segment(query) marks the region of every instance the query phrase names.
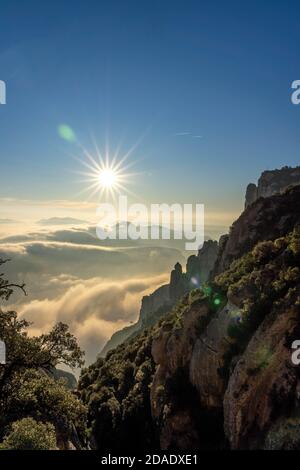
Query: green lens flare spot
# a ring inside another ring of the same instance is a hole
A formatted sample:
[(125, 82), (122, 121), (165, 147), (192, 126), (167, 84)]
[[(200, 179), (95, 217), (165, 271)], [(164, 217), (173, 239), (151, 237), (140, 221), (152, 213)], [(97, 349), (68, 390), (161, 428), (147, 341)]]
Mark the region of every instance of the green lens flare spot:
[(203, 290), (204, 294), (208, 296), (211, 295), (212, 291), (212, 288), (209, 286), (204, 286), (202, 290)]
[(213, 301), (213, 302), (215, 306), (219, 306), (221, 303), (221, 299), (219, 298), (215, 298)]
[(76, 135), (72, 129), (72, 128), (65, 124), (61, 124), (58, 128), (58, 133), (60, 137), (68, 142), (72, 143), (76, 142)]

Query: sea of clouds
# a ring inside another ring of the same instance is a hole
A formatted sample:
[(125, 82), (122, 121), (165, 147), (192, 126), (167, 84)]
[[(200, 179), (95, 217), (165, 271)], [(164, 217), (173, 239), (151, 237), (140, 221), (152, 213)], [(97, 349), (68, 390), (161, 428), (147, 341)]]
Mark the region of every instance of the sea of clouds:
[(155, 245), (150, 241), (112, 241), (102, 242), (96, 238), (95, 228), (83, 223), (73, 227), (70, 221), (53, 227), (45, 221), (34, 226), (34, 230), (7, 236), (3, 234), (0, 240), (0, 257), (11, 260), (2, 267), (6, 276), (13, 282), (26, 283), (27, 297), (20, 292), (13, 295), (9, 304), (1, 307), (15, 309), (19, 314), (31, 322), (30, 334), (34, 335), (47, 331), (58, 321), (66, 322), (78, 339), (80, 346), (86, 351), (86, 364), (92, 363), (106, 342), (115, 331), (137, 320), (142, 297), (150, 293), (168, 280), (170, 271), (177, 261), (184, 263), (185, 259), (179, 245), (166, 246), (166, 241), (156, 241)]

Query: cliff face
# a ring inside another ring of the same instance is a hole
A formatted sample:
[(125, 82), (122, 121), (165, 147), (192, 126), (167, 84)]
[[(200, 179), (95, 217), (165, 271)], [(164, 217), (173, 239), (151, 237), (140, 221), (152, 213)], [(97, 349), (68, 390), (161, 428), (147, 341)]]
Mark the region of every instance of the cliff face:
[[(195, 292), (183, 298), (175, 310), (166, 320), (158, 332), (153, 335), (152, 348), (152, 356), (157, 366), (153, 379), (150, 397), (153, 420), (158, 430), (160, 441), (160, 449), (169, 450), (176, 448), (180, 450), (216, 448), (224, 447), (224, 436), (222, 430), (222, 420), (219, 410), (213, 410), (210, 415), (201, 403), (201, 398), (195, 385), (190, 378), (190, 368), (194, 353), (195, 346), (199, 337), (209, 323), (214, 310), (210, 308), (209, 302), (204, 301), (200, 292)], [(199, 362), (198, 366), (202, 377), (206, 374)], [(209, 370), (210, 364), (205, 362), (205, 369)]]
[(143, 324), (147, 325), (149, 318), (155, 312), (162, 307), (167, 306), (171, 304), (169, 289), (169, 284), (160, 287), (148, 296), (144, 296), (142, 300), (142, 304), (140, 312), (140, 320)]
[(100, 354), (101, 357), (105, 357), (108, 351), (112, 350), (132, 336), (140, 332), (149, 324), (151, 324), (151, 317), (155, 317), (156, 313), (158, 317), (160, 312), (162, 313), (171, 306), (172, 302), (170, 296), (169, 284), (160, 287), (149, 295), (142, 298), (141, 307), (138, 321), (134, 324), (124, 328), (121, 330), (113, 334), (102, 350)]
[(121, 344), (125, 341), (130, 337), (138, 332), (140, 327), (140, 323), (138, 322), (134, 324), (126, 327), (114, 333), (111, 337), (107, 342), (99, 354), (100, 357), (105, 357), (108, 352), (114, 349), (120, 344)]
[(204, 242), (203, 246), (199, 250), (197, 255), (192, 255), (187, 259), (186, 272), (183, 272), (182, 267), (178, 262), (171, 273), (170, 284), (170, 297), (173, 303), (181, 299), (184, 294), (206, 283), (209, 278), (215, 264), (219, 250), (218, 243), (217, 241), (209, 240)]
[(299, 306), (295, 307), (300, 291), (298, 282), (296, 295), (291, 295), (290, 301), (284, 300), (281, 306), (272, 308), (251, 339), (244, 353), (237, 363), (230, 377), (224, 397), (224, 428), (232, 449), (250, 448), (283, 449), (295, 448), (299, 450), (300, 442), (299, 427), (300, 423), (299, 414), (299, 375), (298, 368), (291, 363), (291, 340), (297, 337), (296, 331), (299, 327)]
[(147, 296), (143, 296), (138, 322), (116, 332), (106, 344), (99, 355), (103, 357), (111, 350), (115, 348), (147, 326), (151, 326), (175, 304), (184, 294), (206, 282), (215, 263), (218, 251), (218, 242), (210, 240), (204, 242), (203, 247), (199, 250), (197, 255), (193, 255), (188, 258), (186, 268), (186, 273), (183, 272), (182, 267), (180, 263), (176, 263), (173, 270), (171, 271), (169, 284), (163, 285)]
[(179, 300), (186, 291), (186, 288), (185, 277), (183, 273), (181, 264), (177, 262), (174, 267), (175, 268), (171, 271), (169, 289), (170, 298), (172, 301), (174, 303)]
[[(258, 449), (300, 448), (299, 428), (300, 424), (299, 405), (300, 372), (291, 361), (292, 343), (300, 334), (300, 226), (292, 232), (272, 242), (260, 242), (252, 251), (235, 262), (231, 268), (216, 278), (210, 293), (196, 292), (183, 300), (180, 319), (163, 325), (152, 341), (152, 356), (157, 365), (151, 389), (152, 414), (159, 429), (161, 449), (170, 449), (174, 444), (177, 449), (202, 448), (221, 448), (227, 445), (232, 449)], [(205, 429), (209, 429), (210, 437), (208, 443)]]
[(287, 189), (291, 185), (296, 185), (300, 184), (300, 167), (293, 168), (289, 167), (284, 167), (279, 170), (265, 171), (261, 174), (257, 185), (250, 183), (247, 188), (246, 192), (245, 205), (245, 209), (254, 202), (261, 197), (265, 198), (281, 193)]
[(268, 240), (272, 240), (292, 230), (295, 225), (300, 222), (300, 186), (295, 187), (287, 190), (286, 193), (277, 195), (267, 198), (261, 198), (256, 201), (246, 209), (232, 226), (229, 235), (221, 237), (219, 244), (219, 250), (216, 263), (212, 272), (211, 278), (227, 269), (233, 260), (237, 259), (256, 245), (259, 241)]
[(177, 286), (184, 282), (186, 293), (152, 327), (108, 354), (105, 361), (95, 363), (82, 375), (78, 390), (89, 409), (89, 419), (94, 447), (115, 449), (120, 447), (120, 435), (125, 439), (127, 448), (135, 448), (137, 438), (141, 448), (171, 450), (210, 449), (300, 449), (300, 376), (299, 367), (292, 363), (292, 342), (300, 338), (300, 186), (270, 197), (257, 199), (243, 213), (233, 225), (230, 234), (221, 238), (211, 281), (191, 291), (188, 282), (198, 274), (196, 256), (189, 259), (186, 273), (182, 273), (180, 265), (175, 267), (171, 280)]
[(117, 450), (124, 443), (129, 448), (134, 448), (137, 439), (142, 449), (158, 448), (166, 450), (217, 449), (229, 447), (233, 449), (261, 449), (300, 448), (299, 428), (300, 424), (299, 406), (300, 373), (291, 360), (291, 345), (300, 335), (300, 226), (291, 232), (273, 241), (260, 242), (252, 250), (236, 261), (209, 286), (187, 293), (177, 305), (152, 328), (108, 354), (105, 361), (99, 360), (82, 375), (78, 390), (89, 409), (89, 420), (92, 431), (92, 443), (95, 448)]
[(199, 287), (204, 284), (208, 280), (217, 258), (218, 250), (218, 241), (209, 240), (205, 241), (201, 249), (199, 250), (197, 255), (192, 255), (188, 258), (186, 268), (186, 275), (187, 291)]
[(199, 268), (199, 275), (201, 284), (205, 283), (209, 278), (216, 261), (218, 250), (218, 241), (209, 240), (204, 242), (203, 247), (199, 250), (198, 254)]

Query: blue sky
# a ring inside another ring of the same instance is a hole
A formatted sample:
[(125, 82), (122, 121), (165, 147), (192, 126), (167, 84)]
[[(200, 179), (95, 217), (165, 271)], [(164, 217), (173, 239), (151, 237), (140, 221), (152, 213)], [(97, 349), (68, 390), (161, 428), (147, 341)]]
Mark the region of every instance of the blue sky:
[(261, 0), (257, 1), (135, 1), (127, 0), (93, 1), (66, 1), (0, 0), (0, 79), (7, 83), (7, 104), (0, 107), (0, 144), (1, 178), (0, 197), (41, 200), (48, 199), (72, 199), (81, 188), (71, 170), (79, 170), (79, 165), (68, 155), (77, 151), (74, 145), (63, 141), (57, 133), (58, 124), (65, 123), (72, 127), (82, 144), (92, 150), (92, 134), (102, 148), (107, 135), (112, 150), (122, 141), (121, 153), (126, 151), (144, 134), (143, 139), (131, 157), (138, 161), (133, 169), (142, 173), (137, 179), (134, 190), (149, 202), (202, 202), (212, 211), (231, 212), (242, 208), (245, 188), (248, 182), (256, 180), (262, 170), (299, 164), (300, 134), (300, 108), (291, 104), (291, 82), (299, 78), (300, 6), (296, 1)]

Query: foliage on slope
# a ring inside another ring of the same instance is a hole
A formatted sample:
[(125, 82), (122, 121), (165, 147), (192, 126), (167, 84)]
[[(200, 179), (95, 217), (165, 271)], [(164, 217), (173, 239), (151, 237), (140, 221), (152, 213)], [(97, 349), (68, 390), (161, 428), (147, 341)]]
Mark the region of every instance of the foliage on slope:
[(223, 372), (228, 375), (228, 367), (233, 356), (243, 352), (251, 336), (265, 317), (272, 309), (279, 312), (282, 307), (292, 305), (300, 305), (300, 226), (296, 226), (292, 232), (273, 241), (266, 241), (258, 243), (253, 250), (231, 264), (229, 269), (215, 278), (214, 284), (225, 292), (229, 300), (239, 307), (239, 313), (233, 318), (228, 330), (231, 346), (226, 354)]
[(105, 360), (100, 358), (91, 366), (82, 372), (78, 387), (83, 402), (88, 405), (88, 423), (92, 446), (102, 449), (118, 450), (124, 448), (135, 448), (149, 450), (155, 445), (155, 432), (152, 422), (149, 395), (149, 389), (154, 371), (154, 363), (150, 354), (152, 338), (151, 333), (146, 330), (136, 338), (119, 346), (114, 350), (108, 353)]
[[(199, 423), (205, 419), (206, 425), (215, 419), (213, 413), (205, 415), (205, 409), (201, 415), (201, 404), (196, 399), (188, 377), (189, 355), (184, 362), (185, 351), (190, 351), (194, 344), (190, 332), (191, 326), (198, 339), (205, 332), (209, 323), (224, 307), (227, 300), (238, 308), (238, 314), (234, 315), (225, 334), (227, 338), (227, 353), (220, 359), (223, 364), (219, 371), (220, 379), (227, 383), (235, 365), (234, 358), (242, 355), (250, 340), (266, 316), (279, 314), (284, 308), (300, 304), (300, 230), (297, 226), (294, 231), (273, 241), (265, 241), (257, 244), (252, 251), (232, 263), (229, 269), (217, 277), (211, 285), (195, 290), (184, 296), (173, 309), (159, 320), (156, 325), (110, 352), (105, 359), (101, 359), (84, 371), (80, 379), (79, 388), (82, 399), (89, 409), (88, 416), (89, 430), (93, 446), (112, 450), (125, 447), (137, 447), (142, 450), (157, 448), (161, 445), (161, 433), (164, 432), (163, 441), (175, 446), (182, 445), (188, 447), (188, 439), (193, 439), (193, 446), (200, 439), (205, 438), (205, 430), (188, 427), (191, 432), (189, 438), (184, 427), (184, 419), (188, 424), (193, 411), (201, 417)], [(152, 356), (151, 349), (158, 335), (162, 335), (159, 364), (168, 376), (157, 381), (156, 392), (153, 396), (157, 403), (151, 403), (150, 391), (157, 368)], [(258, 367), (268, 367), (268, 361), (262, 352)], [(184, 403), (184, 397), (194, 396), (190, 403)], [(197, 314), (205, 306), (207, 314)], [(297, 336), (298, 331), (295, 330), (289, 340)], [(153, 419), (153, 408), (157, 411), (156, 420)], [(165, 414), (167, 409), (173, 411), (169, 417)], [(178, 401), (178, 390), (180, 390), (182, 401)], [(214, 435), (213, 424), (210, 433), (212, 440)], [(175, 432), (181, 436), (179, 440), (174, 437)], [(186, 395), (186, 391), (193, 393)]]
[(11, 426), (9, 431), (0, 445), (0, 450), (56, 450), (57, 448), (55, 429), (53, 425), (47, 422), (45, 423), (36, 421), (32, 418), (24, 418), (14, 422)]
[(198, 289), (184, 296), (173, 309), (162, 317), (152, 328), (146, 329), (139, 335), (127, 341), (108, 353), (105, 359), (100, 358), (91, 366), (83, 370), (79, 382), (78, 389), (82, 400), (88, 407), (88, 429), (92, 446), (96, 448), (115, 450), (126, 448), (137, 448), (141, 450), (159, 449), (158, 431), (152, 418), (150, 396), (150, 391), (156, 367), (151, 352), (153, 340), (163, 327), (175, 334), (181, 327), (182, 317), (185, 311), (200, 298), (210, 296), (213, 306), (213, 295), (210, 289), (208, 294)]

